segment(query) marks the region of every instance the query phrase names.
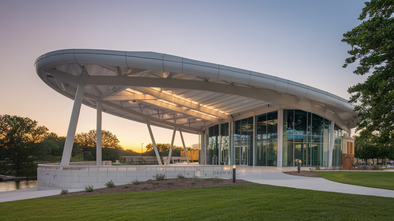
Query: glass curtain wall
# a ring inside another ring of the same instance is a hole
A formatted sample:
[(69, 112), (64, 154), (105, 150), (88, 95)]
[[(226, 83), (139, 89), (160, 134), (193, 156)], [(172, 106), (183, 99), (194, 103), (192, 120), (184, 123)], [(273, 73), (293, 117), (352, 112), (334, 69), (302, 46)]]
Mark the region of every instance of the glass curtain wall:
[(217, 165), (218, 164), (219, 156), (219, 150), (218, 146), (219, 136), (219, 125), (216, 125), (209, 128), (208, 137), (209, 135), (208, 142), (208, 147), (206, 157), (207, 155), (207, 164), (213, 165)]
[(334, 142), (333, 155), (333, 159), (332, 166), (341, 166), (342, 156), (342, 137), (348, 135), (347, 131), (342, 129), (338, 126), (335, 123), (334, 130)]
[(229, 134), (229, 123), (225, 123), (220, 125), (220, 162), (218, 162), (222, 165), (229, 165), (230, 163), (230, 159), (229, 148), (230, 144), (229, 139), (230, 139)]
[(311, 113), (299, 110), (283, 110), (283, 129), (284, 127), (283, 136), (283, 166), (296, 166), (296, 160), (302, 160), (302, 166), (328, 166), (329, 160), (329, 134), (331, 125), (330, 121)]
[(252, 117), (240, 120), (234, 122), (234, 148), (235, 164), (240, 165), (247, 165), (252, 166), (253, 164), (253, 117)]
[(209, 128), (208, 131), (208, 144), (206, 150), (206, 160), (207, 164), (214, 165), (229, 165), (230, 163), (229, 146), (230, 148), (229, 126), (228, 122), (224, 124), (216, 125)]
[(256, 166), (277, 166), (277, 130), (278, 116), (277, 112), (270, 112), (272, 113), (263, 114), (256, 117)]

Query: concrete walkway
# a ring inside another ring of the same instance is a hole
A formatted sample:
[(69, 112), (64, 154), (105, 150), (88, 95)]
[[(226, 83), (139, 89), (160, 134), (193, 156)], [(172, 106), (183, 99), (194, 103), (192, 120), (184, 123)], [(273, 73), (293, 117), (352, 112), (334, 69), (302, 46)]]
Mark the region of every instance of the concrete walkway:
[(242, 167), (237, 170), (237, 178), (246, 180), (251, 182), (276, 186), (288, 187), (320, 191), (333, 192), (351, 194), (364, 195), (385, 197), (394, 198), (394, 190), (389, 190), (374, 188), (365, 187), (340, 183), (327, 180), (323, 178), (317, 177), (308, 177), (289, 175), (283, 173), (277, 169), (271, 170), (267, 170), (267, 168), (262, 168), (254, 167), (248, 168)]
[[(394, 191), (392, 190), (379, 189), (338, 183), (321, 178), (296, 176), (285, 174), (281, 172), (290, 169), (288, 168), (252, 167), (241, 167), (237, 166), (237, 178), (260, 184), (264, 184), (276, 186), (289, 187), (295, 188), (321, 191), (342, 193), (351, 194), (364, 195), (385, 197), (394, 198)], [(52, 190), (38, 191), (37, 188), (30, 188), (13, 191), (0, 192), (0, 202), (14, 201), (19, 200), (36, 198), (56, 195), (60, 194), (60, 190)], [(70, 192), (83, 191), (80, 189), (67, 190)], [(289, 168), (292, 170), (295, 168)]]
[[(52, 190), (38, 191), (36, 186), (32, 188), (29, 188), (12, 191), (0, 192), (0, 203), (2, 202), (15, 201), (20, 200), (37, 198), (50, 196), (59, 195), (61, 191), (62, 190)], [(73, 189), (67, 191), (72, 192), (82, 191), (81, 189)]]

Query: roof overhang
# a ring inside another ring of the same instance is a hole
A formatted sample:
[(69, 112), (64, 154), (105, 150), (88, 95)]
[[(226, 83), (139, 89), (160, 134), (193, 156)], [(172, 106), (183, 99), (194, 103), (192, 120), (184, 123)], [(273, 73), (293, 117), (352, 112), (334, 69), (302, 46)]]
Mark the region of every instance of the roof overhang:
[(101, 101), (104, 112), (135, 121), (144, 123), (148, 121), (153, 125), (166, 128), (179, 128), (186, 132), (199, 133), (205, 128), (210, 125), (228, 121), (238, 115), (271, 105), (276, 105), (281, 108), (300, 109), (314, 113), (333, 121), (340, 126), (347, 129), (354, 127), (353, 121), (355, 114), (353, 110), (353, 106), (344, 99), (324, 91), (302, 84), (265, 74), (169, 55), (150, 52), (130, 52), (99, 50), (71, 49), (51, 52), (39, 57), (36, 61), (36, 70), (41, 79), (56, 91), (74, 100), (77, 85), (85, 85), (83, 104), (95, 108), (97, 101)]

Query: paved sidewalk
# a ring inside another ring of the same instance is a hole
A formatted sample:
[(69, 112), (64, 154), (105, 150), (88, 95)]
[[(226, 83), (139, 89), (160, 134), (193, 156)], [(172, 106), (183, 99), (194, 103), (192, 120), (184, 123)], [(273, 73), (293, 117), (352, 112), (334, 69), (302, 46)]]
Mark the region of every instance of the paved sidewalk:
[(340, 183), (327, 180), (323, 178), (315, 177), (308, 177), (289, 175), (285, 174), (280, 171), (271, 171), (263, 170), (259, 168), (241, 168), (237, 170), (237, 178), (246, 180), (251, 182), (276, 186), (289, 187), (295, 188), (321, 191), (342, 193), (362, 195), (376, 196), (394, 198), (394, 190), (389, 190), (374, 188), (365, 187)]
[[(2, 202), (15, 201), (20, 200), (37, 198), (49, 196), (59, 195), (61, 191), (62, 190), (48, 190), (38, 191), (36, 186), (32, 188), (29, 188), (12, 191), (0, 192), (0, 203)], [(72, 189), (67, 191), (72, 192), (82, 191), (81, 189)]]

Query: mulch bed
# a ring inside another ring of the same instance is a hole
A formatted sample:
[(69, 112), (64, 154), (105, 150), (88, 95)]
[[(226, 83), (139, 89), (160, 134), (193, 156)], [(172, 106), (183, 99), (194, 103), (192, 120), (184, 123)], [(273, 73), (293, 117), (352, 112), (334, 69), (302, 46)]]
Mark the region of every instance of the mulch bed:
[(234, 184), (231, 179), (224, 179), (212, 178), (208, 179), (186, 178), (177, 178), (175, 179), (167, 179), (159, 181), (151, 180), (143, 182), (139, 182), (138, 184), (130, 184), (117, 186), (110, 188), (105, 188), (95, 189), (91, 192), (82, 191), (80, 192), (75, 192), (62, 195), (57, 195), (56, 197), (72, 196), (81, 195), (86, 195), (108, 193), (116, 193), (133, 192), (156, 191), (169, 190), (180, 189), (201, 188), (205, 187), (226, 186), (248, 184), (254, 184), (247, 181), (237, 179)]

